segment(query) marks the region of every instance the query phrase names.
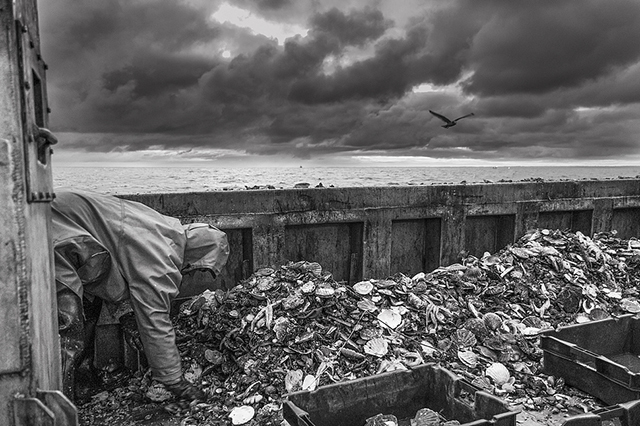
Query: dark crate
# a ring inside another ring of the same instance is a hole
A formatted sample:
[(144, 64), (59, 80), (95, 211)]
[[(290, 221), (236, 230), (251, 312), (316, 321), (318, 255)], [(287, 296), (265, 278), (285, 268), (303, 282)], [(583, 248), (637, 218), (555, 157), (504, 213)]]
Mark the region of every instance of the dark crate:
[(381, 413), (394, 415), (399, 419), (412, 418), (420, 408), (429, 408), (439, 413), (449, 420), (457, 420), (464, 426), (515, 426), (517, 411), (510, 410), (504, 401), (476, 387), (449, 371), (434, 364), (426, 364), (411, 370), (400, 370), (350, 381), (320, 387), (313, 391), (305, 391), (288, 394), (283, 407), (284, 418), (293, 426), (363, 426), (367, 419)]
[(569, 418), (561, 424), (564, 426), (601, 426), (605, 425), (618, 426), (635, 426), (640, 425), (640, 401), (636, 400), (601, 409), (585, 414)]
[(543, 351), (544, 372), (551, 375), (563, 377), (566, 383), (586, 392), (608, 404), (615, 404), (640, 399), (640, 319), (635, 315), (624, 315), (619, 317), (563, 327), (542, 333), (540, 344)]

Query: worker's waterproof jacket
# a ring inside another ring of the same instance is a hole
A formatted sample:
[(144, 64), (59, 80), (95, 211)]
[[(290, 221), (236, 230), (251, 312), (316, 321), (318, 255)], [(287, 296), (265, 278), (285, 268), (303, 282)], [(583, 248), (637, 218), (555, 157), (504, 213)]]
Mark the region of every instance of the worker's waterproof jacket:
[(207, 224), (182, 225), (178, 219), (166, 216), (140, 203), (89, 192), (60, 191), (52, 204), (52, 224), (56, 283), (67, 287), (80, 297), (100, 297), (114, 314), (118, 307), (129, 301), (134, 311), (146, 356), (155, 378), (164, 383), (174, 383), (181, 378), (180, 355), (175, 343), (175, 335), (169, 316), (171, 302), (179, 294), (183, 273), (195, 269), (209, 269), (217, 275), (226, 262), (229, 252), (226, 234)]

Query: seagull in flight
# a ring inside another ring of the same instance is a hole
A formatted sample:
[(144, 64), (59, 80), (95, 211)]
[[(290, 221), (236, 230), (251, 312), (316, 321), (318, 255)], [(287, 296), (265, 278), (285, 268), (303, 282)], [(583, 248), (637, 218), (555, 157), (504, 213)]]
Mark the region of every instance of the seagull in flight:
[(453, 121), (444, 116), (433, 111), (429, 110), (430, 113), (435, 116), (444, 121), (446, 124), (440, 127), (447, 128), (452, 127), (456, 125), (458, 121), (464, 118), (475, 115), (473, 114), (475, 113), (471, 113), (455, 119)]

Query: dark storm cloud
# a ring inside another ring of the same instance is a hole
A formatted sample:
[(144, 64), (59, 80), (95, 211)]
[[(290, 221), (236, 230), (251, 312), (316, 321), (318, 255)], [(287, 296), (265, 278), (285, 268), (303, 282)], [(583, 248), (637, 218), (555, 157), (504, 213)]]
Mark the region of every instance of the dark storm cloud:
[[(221, 3), (195, 0), (162, 2), (108, 0), (94, 3), (53, 0), (41, 3), (43, 50), (50, 65), (49, 86), (54, 130), (107, 135), (73, 139), (89, 149), (141, 150), (154, 146), (187, 148), (201, 146), (236, 149), (263, 154), (283, 153), (302, 157), (341, 152), (369, 152), (405, 155), (494, 158), (590, 157), (624, 155), (638, 151), (640, 80), (640, 3), (633, 0), (567, 0), (530, 2), (507, 0), (433, 2), (422, 11), (397, 13), (384, 0), (377, 1), (379, 8), (357, 7), (358, 0), (331, 3), (328, 7), (312, 1), (267, 0), (230, 2), (269, 19), (307, 27), (308, 33), (287, 39), (283, 44), (241, 27), (208, 19)], [(442, 122), (428, 113), (431, 108), (453, 118), (473, 111), (476, 115), (450, 130), (441, 129)], [(437, 90), (414, 94), (411, 89), (425, 82)], [(437, 88), (461, 81), (461, 90)], [(225, 51), (233, 52), (231, 59), (220, 55)]]
[(494, 15), (474, 37), (473, 50), (468, 64), (476, 71), (467, 84), (468, 91), (478, 94), (538, 93), (576, 86), (611, 72), (613, 68), (630, 64), (637, 61), (640, 53), (640, 3), (634, 0), (603, 1), (599, 0), (571, 0), (563, 1), (523, 2), (519, 1), (497, 1)]

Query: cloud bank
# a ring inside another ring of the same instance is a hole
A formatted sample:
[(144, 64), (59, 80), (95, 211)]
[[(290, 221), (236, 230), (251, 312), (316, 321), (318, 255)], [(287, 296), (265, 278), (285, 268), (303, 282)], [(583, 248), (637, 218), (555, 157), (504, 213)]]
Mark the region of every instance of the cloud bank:
[[(640, 3), (634, 0), (569, 0), (528, 2), (507, 0), (427, 2), (359, 1), (266, 0), (204, 1), (109, 0), (79, 3), (72, 0), (47, 0), (39, 3), (43, 55), (49, 66), (50, 128), (65, 135), (60, 148), (90, 152), (137, 152), (162, 149), (175, 152), (211, 150), (260, 156), (326, 159), (356, 155), (417, 156), (434, 158), (523, 159), (622, 159), (640, 152)], [(254, 23), (244, 25), (248, 15), (270, 24), (270, 28), (304, 28), (305, 32), (278, 38)], [(475, 116), (446, 131), (429, 108), (453, 118), (474, 111)], [(220, 18), (220, 9), (242, 11), (244, 17)]]

